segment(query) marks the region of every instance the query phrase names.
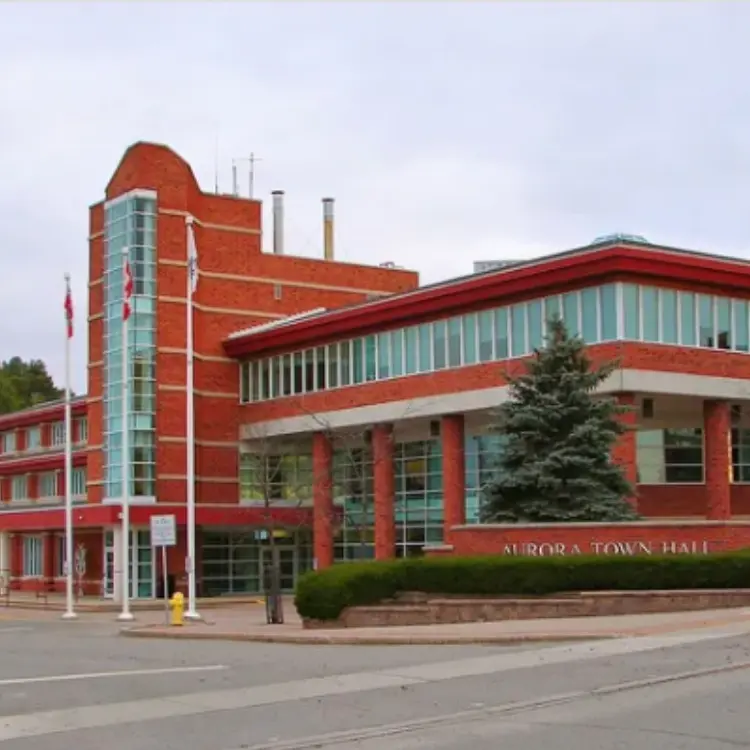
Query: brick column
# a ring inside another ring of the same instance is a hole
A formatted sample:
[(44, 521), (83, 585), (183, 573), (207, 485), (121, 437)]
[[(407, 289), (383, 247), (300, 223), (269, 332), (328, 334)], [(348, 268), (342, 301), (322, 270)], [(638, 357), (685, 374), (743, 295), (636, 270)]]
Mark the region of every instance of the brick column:
[[(619, 436), (611, 451), (612, 462), (620, 465), (624, 472), (625, 477), (632, 485), (635, 491), (637, 484), (637, 461), (636, 436), (638, 420), (637, 401), (635, 394), (631, 393), (621, 393), (616, 396), (617, 404), (629, 410), (619, 416), (619, 420), (626, 428), (626, 432)], [(638, 503), (638, 497), (634, 494), (630, 499), (631, 504), (637, 511)]]
[(441, 429), (442, 455), (443, 501), (444, 527), (443, 534), (444, 540), (448, 544), (451, 527), (465, 524), (465, 486), (466, 482), (465, 467), (464, 415), (447, 415), (442, 418)]
[(374, 486), (375, 546), (375, 557), (379, 560), (394, 558), (395, 538), (395, 504), (392, 425), (376, 425), (373, 430), (372, 435)]
[(313, 436), (312, 460), (313, 468), (313, 536), (314, 556), (318, 570), (332, 566), (334, 560), (333, 529), (334, 504), (333, 499), (333, 466), (331, 441), (325, 433), (317, 432)]
[(56, 538), (55, 534), (51, 532), (47, 532), (43, 538), (43, 559), (42, 576), (46, 581), (54, 579), (55, 569)]
[(709, 401), (704, 401), (704, 453), (706, 500), (706, 519), (711, 520), (723, 520), (731, 518), (731, 416), (729, 403), (725, 401)]

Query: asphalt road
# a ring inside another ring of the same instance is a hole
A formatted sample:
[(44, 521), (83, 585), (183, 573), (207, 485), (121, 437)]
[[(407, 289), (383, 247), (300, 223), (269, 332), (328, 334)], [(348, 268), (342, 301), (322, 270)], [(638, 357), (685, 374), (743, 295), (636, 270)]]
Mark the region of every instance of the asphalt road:
[(603, 750), (720, 750), (750, 746), (750, 618), (746, 630), (696, 631), (678, 636), (528, 647), (332, 647), (129, 639), (118, 636), (115, 623), (0, 621), (0, 744), (3, 750), (277, 750), (296, 748), (378, 750), (481, 750), (542, 748), (572, 750), (587, 746)]

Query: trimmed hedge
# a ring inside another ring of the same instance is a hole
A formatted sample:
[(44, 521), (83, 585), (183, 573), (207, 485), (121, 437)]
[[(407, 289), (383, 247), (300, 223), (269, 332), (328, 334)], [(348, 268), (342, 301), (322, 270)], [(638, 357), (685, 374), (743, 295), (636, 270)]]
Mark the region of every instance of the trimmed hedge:
[(479, 596), (540, 595), (580, 591), (624, 590), (673, 590), (750, 588), (750, 551), (705, 555), (691, 555), (612, 557), (590, 556), (562, 557), (516, 557), (506, 556), (419, 558), (337, 564), (325, 570), (306, 573), (298, 581), (294, 603), (301, 617), (308, 619), (336, 620), (346, 607), (374, 604), (393, 597), (400, 592), (420, 592), (434, 594)]

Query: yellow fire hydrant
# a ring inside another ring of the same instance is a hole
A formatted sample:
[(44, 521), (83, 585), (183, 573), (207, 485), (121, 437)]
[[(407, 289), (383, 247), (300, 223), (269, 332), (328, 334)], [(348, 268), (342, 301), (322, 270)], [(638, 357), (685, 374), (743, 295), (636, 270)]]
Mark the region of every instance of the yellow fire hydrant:
[(170, 600), (171, 618), (171, 626), (182, 626), (184, 617), (184, 597), (182, 593), (176, 592)]

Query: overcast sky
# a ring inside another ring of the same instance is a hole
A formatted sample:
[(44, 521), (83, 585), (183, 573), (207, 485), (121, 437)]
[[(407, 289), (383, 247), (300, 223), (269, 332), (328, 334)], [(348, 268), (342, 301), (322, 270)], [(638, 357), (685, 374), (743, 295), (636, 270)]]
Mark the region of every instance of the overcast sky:
[[(203, 188), (213, 190), (215, 143), (218, 135), (221, 189), (231, 190), (231, 159), (257, 153), (256, 195), (265, 198), (276, 187), (287, 190), (287, 251), (305, 255), (321, 254), (320, 197), (337, 197), (337, 256), (363, 262), (391, 261), (420, 271), (424, 283), (470, 272), (472, 260), (525, 257), (584, 244), (598, 235), (619, 231), (643, 234), (651, 241), (744, 256), (750, 247), (750, 45), (750, 3), (630, 2), (466, 2), (196, 3), (1, 3), (0, 18), (0, 241), (2, 245), (0, 357), (44, 358), (59, 382), (63, 375), (63, 273), (72, 272), (80, 333), (87, 288), (87, 206), (103, 198), (103, 190), (126, 146), (140, 139), (169, 144), (191, 163)], [(75, 344), (74, 388), (85, 390), (86, 341), (81, 334)], [(245, 167), (240, 188), (247, 192)]]

